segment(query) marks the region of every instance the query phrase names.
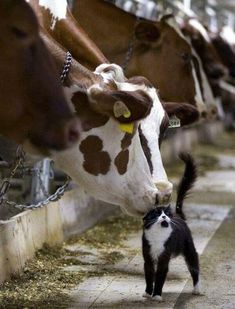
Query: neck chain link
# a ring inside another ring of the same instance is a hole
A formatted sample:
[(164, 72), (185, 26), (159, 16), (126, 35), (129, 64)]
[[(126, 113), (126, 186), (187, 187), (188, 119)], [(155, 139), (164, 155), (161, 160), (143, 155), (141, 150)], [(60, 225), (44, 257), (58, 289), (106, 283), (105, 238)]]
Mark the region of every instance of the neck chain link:
[(72, 63), (72, 56), (70, 52), (67, 52), (66, 55), (65, 61), (62, 72), (60, 76), (60, 80), (62, 84), (63, 84), (70, 70)]

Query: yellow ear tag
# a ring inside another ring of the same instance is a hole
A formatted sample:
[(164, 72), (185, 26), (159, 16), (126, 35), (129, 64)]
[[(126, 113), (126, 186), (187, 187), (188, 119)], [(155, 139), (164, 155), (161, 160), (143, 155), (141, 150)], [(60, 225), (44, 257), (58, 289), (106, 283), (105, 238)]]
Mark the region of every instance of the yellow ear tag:
[(132, 113), (128, 110), (123, 113), (124, 118), (130, 118), (131, 114)]
[(120, 130), (127, 133), (132, 134), (134, 130), (134, 123), (125, 124), (121, 123), (123, 124), (119, 124), (119, 126)]

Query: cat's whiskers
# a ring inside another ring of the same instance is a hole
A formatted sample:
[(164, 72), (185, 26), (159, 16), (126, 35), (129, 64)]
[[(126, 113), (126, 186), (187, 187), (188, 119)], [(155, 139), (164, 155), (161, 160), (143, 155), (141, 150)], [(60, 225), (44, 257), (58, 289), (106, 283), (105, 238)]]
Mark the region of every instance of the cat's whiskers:
[(171, 219), (170, 223), (172, 223), (176, 228), (180, 228), (180, 225), (176, 222)]
[(158, 221), (158, 219), (154, 219), (150, 221), (145, 224), (145, 228), (147, 228), (152, 225)]

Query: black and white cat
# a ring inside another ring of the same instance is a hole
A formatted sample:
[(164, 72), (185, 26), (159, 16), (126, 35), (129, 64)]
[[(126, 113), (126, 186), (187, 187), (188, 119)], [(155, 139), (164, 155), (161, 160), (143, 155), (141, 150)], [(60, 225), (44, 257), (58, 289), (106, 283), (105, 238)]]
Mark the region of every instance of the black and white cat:
[(148, 297), (160, 301), (162, 300), (162, 289), (167, 275), (170, 259), (179, 255), (183, 255), (193, 280), (193, 294), (199, 294), (199, 262), (198, 255), (196, 251), (191, 233), (185, 221), (185, 216), (182, 209), (184, 200), (189, 189), (191, 189), (197, 177), (197, 173), (196, 166), (192, 157), (188, 154), (181, 154), (180, 157), (185, 163), (185, 170), (177, 190), (176, 214), (172, 213), (170, 206), (166, 207), (158, 207), (149, 211), (143, 219), (143, 226), (142, 247), (144, 262), (144, 266), (146, 285), (146, 289), (143, 297)]

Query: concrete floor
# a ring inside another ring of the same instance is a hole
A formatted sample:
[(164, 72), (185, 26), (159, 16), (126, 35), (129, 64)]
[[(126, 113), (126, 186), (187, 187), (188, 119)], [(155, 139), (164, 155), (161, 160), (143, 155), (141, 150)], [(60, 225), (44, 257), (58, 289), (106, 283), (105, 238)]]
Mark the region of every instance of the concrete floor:
[[(207, 308), (231, 308), (235, 309), (235, 206), (235, 161), (233, 156), (220, 155), (219, 170), (210, 172), (199, 178), (194, 190), (193, 197), (189, 199), (185, 206), (185, 211), (188, 216), (188, 223), (192, 231), (197, 250), (200, 256), (202, 293), (199, 297), (191, 295), (192, 283), (183, 259), (177, 258), (171, 261), (169, 274), (163, 289), (163, 302), (159, 303), (141, 298), (145, 288), (143, 269), (143, 262), (140, 247), (141, 231), (130, 236), (126, 244), (126, 249), (121, 253), (126, 257), (114, 265), (103, 265), (94, 251), (92, 257), (93, 262), (89, 266), (83, 265), (68, 266), (70, 271), (75, 271), (80, 267), (92, 269), (97, 272), (105, 266), (107, 270), (105, 275), (88, 278), (70, 293), (72, 300), (70, 308), (177, 308)], [(84, 252), (91, 251), (91, 248), (84, 247)], [(76, 243), (72, 246), (71, 250), (76, 250)], [(211, 204), (204, 204), (204, 202), (213, 200)], [(112, 270), (117, 270), (116, 274)]]

